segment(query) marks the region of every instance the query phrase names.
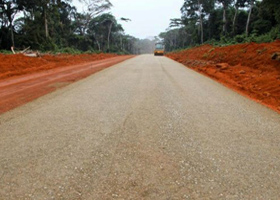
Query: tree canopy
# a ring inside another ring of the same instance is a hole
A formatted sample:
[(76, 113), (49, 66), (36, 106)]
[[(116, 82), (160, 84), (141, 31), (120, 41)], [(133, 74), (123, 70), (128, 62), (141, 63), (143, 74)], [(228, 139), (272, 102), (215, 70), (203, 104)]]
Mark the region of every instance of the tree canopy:
[(0, 0), (0, 49), (9, 49), (13, 46), (20, 49), (31, 46), (32, 49), (44, 51), (77, 52), (81, 51), (96, 52), (100, 51), (107, 52), (130, 53), (137, 53), (142, 51), (140, 45), (143, 41), (132, 36), (126, 34), (122, 26), (118, 21), (123, 21), (129, 23), (130, 19), (123, 17), (118, 19), (109, 12), (112, 5), (109, 0), (80, 0), (84, 5), (86, 9), (79, 13), (71, 0)]
[(166, 50), (171, 51), (196, 45), (205, 43), (218, 44), (233, 44), (243, 42), (270, 42), (280, 37), (280, 9), (278, 0), (183, 0), (181, 11), (182, 15), (181, 18), (175, 19), (171, 19), (170, 26), (167, 30), (159, 35), (165, 43)]
[[(33, 50), (68, 52), (78, 52), (82, 51), (95, 52), (101, 51), (106, 52), (131, 53), (152, 53), (153, 45), (160, 39), (156, 38), (151, 40), (142, 40), (126, 34), (119, 21), (130, 23), (130, 19), (125, 16), (117, 18), (109, 12), (113, 4), (108, 0), (78, 0), (85, 5), (85, 9), (81, 13), (76, 9), (71, 0), (0, 0), (0, 49), (9, 49), (13, 46), (18, 49), (22, 49), (30, 46)], [(182, 0), (181, 17), (170, 20), (170, 27), (159, 35), (165, 44), (166, 50), (170, 51), (200, 44), (208, 43), (221, 44), (231, 44), (243, 42), (268, 42), (280, 38), (280, 8), (278, 4), (278, 0)]]

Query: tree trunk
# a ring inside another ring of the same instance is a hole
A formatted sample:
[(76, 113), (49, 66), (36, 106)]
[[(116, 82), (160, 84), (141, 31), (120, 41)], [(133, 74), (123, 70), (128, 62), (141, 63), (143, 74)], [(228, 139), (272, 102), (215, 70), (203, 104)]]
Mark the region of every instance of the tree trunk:
[(199, 11), (200, 15), (199, 13), (200, 20), (200, 24), (201, 38), (201, 44), (205, 43), (204, 42), (204, 36), (203, 21), (201, 8), (202, 9), (201, 7), (202, 5), (201, 6), (200, 1), (198, 1), (199, 5)]
[(109, 27), (108, 35), (107, 42), (107, 49), (109, 52), (110, 48), (110, 39), (111, 31), (113, 23), (112, 21)]
[(251, 17), (252, 9), (254, 5), (254, 0), (251, 0), (250, 5), (250, 7), (247, 21), (246, 28), (246, 37), (250, 36), (249, 35), (249, 26)]
[(123, 43), (122, 34), (120, 34), (120, 47), (122, 51), (123, 49)]
[(203, 21), (202, 16), (201, 19), (201, 44), (205, 43), (204, 42), (204, 34)]
[(101, 46), (99, 40), (98, 41), (97, 37), (95, 33), (93, 33), (94, 38), (93, 39), (95, 40), (98, 47), (98, 50), (101, 51)]
[(10, 26), (11, 36), (12, 46), (15, 47), (14, 33), (13, 28), (12, 22), (10, 22)]
[(202, 6), (200, 2), (200, 0), (198, 0), (199, 12), (200, 21), (200, 25), (201, 39), (201, 44), (205, 43), (204, 42), (204, 32), (203, 25), (202, 10)]
[(48, 22), (47, 17), (47, 7), (46, 9), (47, 5), (44, 9), (44, 18), (45, 32), (45, 37), (48, 38), (49, 38)]
[(177, 35), (175, 33), (175, 37), (174, 44), (176, 50), (177, 48)]
[(223, 4), (223, 35), (225, 35), (227, 31), (226, 25), (227, 25), (226, 11), (227, 7), (224, 2)]
[(238, 15), (239, 9), (238, 5), (235, 5), (235, 14), (233, 20), (233, 30), (232, 31), (234, 37), (235, 34), (235, 30), (237, 15)]
[(98, 50), (101, 51), (101, 49), (99, 41), (96, 39), (97, 44), (98, 46)]
[(13, 47), (15, 46), (14, 35), (13, 25), (14, 17), (16, 13), (16, 11), (13, 17), (14, 9), (13, 7), (12, 9), (12, 4), (10, 3), (8, 4), (7, 5), (7, 16), (9, 24), (9, 27), (11, 35), (11, 42)]
[(15, 45), (14, 37), (13, 24), (13, 18), (10, 14), (8, 17), (9, 25), (9, 27), (11, 35), (11, 40), (13, 48)]

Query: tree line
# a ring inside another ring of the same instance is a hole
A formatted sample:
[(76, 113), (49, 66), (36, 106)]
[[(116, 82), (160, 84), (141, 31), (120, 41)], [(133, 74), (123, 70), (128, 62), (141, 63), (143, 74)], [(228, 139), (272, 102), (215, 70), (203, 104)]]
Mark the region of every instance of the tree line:
[(11, 46), (21, 49), (31, 46), (31, 49), (45, 51), (56, 51), (68, 53), (87, 52), (111, 52), (136, 54), (145, 51), (141, 46), (145, 41), (126, 34), (122, 26), (118, 21), (123, 21), (129, 23), (130, 19), (124, 18), (117, 19), (114, 15), (108, 13), (112, 6), (110, 0), (79, 0), (86, 7), (82, 12), (78, 12), (77, 8), (73, 4), (71, 0), (0, 0), (0, 49), (10, 50)]
[(171, 51), (205, 43), (225, 45), (223, 44), (233, 44), (245, 42), (270, 42), (280, 37), (280, 11), (279, 0), (184, 0), (181, 10), (182, 15), (181, 18), (175, 19), (171, 19), (170, 26), (167, 30), (159, 35), (164, 41), (167, 51)]

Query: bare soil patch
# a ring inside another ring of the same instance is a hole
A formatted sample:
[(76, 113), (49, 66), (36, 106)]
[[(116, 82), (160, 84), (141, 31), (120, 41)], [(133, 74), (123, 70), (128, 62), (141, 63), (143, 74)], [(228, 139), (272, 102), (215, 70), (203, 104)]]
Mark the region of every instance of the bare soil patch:
[(45, 55), (39, 58), (27, 57), (21, 54), (12, 55), (8, 55), (0, 54), (0, 79), (4, 79), (10, 77), (26, 74), (30, 74), (36, 72), (43, 71), (51, 69), (64, 67), (72, 65), (101, 60), (108, 58), (116, 57), (116, 54), (106, 54), (100, 53), (102, 54), (90, 54), (72, 55), (68, 54), (52, 55)]

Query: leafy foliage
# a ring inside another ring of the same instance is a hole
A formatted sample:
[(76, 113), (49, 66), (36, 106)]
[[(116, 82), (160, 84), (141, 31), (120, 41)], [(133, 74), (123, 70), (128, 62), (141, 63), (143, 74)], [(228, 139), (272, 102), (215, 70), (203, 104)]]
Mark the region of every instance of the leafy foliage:
[(173, 51), (177, 49), (182, 49), (204, 43), (218, 45), (226, 45), (247, 42), (270, 42), (276, 39), (280, 38), (280, 8), (277, 1), (273, 0), (212, 0), (208, 1), (198, 0), (185, 0), (181, 9), (182, 17), (179, 19), (171, 19), (170, 27), (164, 32), (159, 35), (163, 40), (168, 51)]
[[(121, 54), (135, 53), (139, 52), (139, 44), (141, 40), (125, 34), (123, 28), (113, 14), (105, 13), (113, 6), (109, 0), (79, 0), (84, 4), (85, 8), (83, 12), (78, 12), (76, 8), (72, 5), (71, 0), (0, 0), (0, 49), (10, 50), (11, 46), (21, 49), (31, 46), (33, 50), (60, 52), (69, 53), (73, 54), (83, 52), (113, 52)], [(118, 20), (129, 23), (130, 19), (123, 17)]]

